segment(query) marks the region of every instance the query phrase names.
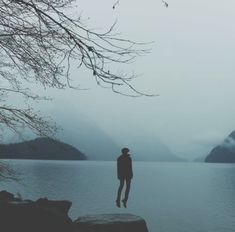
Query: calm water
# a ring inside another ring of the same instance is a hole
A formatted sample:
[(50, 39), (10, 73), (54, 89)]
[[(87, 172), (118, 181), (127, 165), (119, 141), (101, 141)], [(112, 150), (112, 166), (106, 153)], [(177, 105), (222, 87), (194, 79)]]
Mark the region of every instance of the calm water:
[(118, 183), (116, 179), (116, 164), (112, 162), (72, 161), (36, 161), (14, 160), (9, 162), (17, 171), (21, 173), (21, 183), (9, 182), (1, 182), (1, 189), (6, 189), (14, 193), (19, 192), (25, 200), (26, 198), (35, 199), (46, 196), (50, 199), (68, 199), (74, 202), (70, 211), (70, 215), (74, 220), (79, 216), (86, 214), (103, 213), (122, 213), (122, 212), (135, 214), (145, 218), (150, 232), (222, 232), (235, 231), (235, 165), (217, 164), (183, 163), (160, 163), (134, 162), (134, 177), (127, 209), (120, 209), (116, 208), (115, 203), (116, 192)]

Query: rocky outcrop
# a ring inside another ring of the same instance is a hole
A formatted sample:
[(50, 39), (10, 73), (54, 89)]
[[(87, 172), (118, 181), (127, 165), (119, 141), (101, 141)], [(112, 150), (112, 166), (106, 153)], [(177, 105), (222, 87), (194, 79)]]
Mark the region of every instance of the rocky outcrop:
[(51, 201), (45, 198), (35, 201), (27, 200), (23, 200), (14, 197), (14, 195), (3, 190), (0, 194), (0, 231), (9, 232), (16, 232), (20, 231), (29, 232), (73, 232), (73, 224), (71, 219), (67, 215), (68, 211), (71, 206), (71, 202), (67, 201)]
[(0, 191), (0, 231), (7, 232), (148, 232), (148, 230), (145, 221), (141, 217), (130, 214), (105, 214), (91, 215), (80, 217), (73, 222), (68, 216), (68, 212), (71, 206), (71, 202), (67, 201), (53, 201), (46, 198), (42, 198), (35, 201), (29, 200), (24, 200), (14, 197), (14, 195), (6, 191)]
[(75, 222), (76, 226), (75, 227), (75, 231), (78, 232), (148, 232), (148, 230), (145, 222), (143, 218), (130, 214), (101, 214), (97, 215), (89, 215), (81, 217), (78, 218)]

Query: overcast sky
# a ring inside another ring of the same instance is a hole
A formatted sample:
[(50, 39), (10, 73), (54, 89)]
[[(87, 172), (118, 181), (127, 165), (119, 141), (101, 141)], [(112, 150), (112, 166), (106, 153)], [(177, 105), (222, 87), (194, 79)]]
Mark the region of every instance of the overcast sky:
[(121, 142), (137, 133), (142, 134), (144, 138), (147, 135), (155, 135), (167, 145), (175, 154), (185, 157), (194, 157), (206, 154), (215, 145), (221, 142), (229, 133), (235, 129), (235, 108), (234, 104), (235, 94), (234, 88), (235, 84), (235, 4), (234, 0), (221, 1), (217, 0), (168, 0), (169, 7), (167, 9), (161, 0), (138, 1), (134, 0), (120, 0), (114, 11), (112, 7), (115, 1), (109, 0), (78, 0), (78, 9), (89, 26), (99, 30), (106, 29), (117, 19), (116, 30), (122, 33), (123, 37), (141, 42), (156, 41), (151, 46), (152, 52), (143, 57), (137, 58), (136, 62), (124, 67), (126, 71), (143, 74), (143, 75), (132, 83), (138, 89), (150, 93), (158, 93), (159, 97), (128, 98), (113, 93), (109, 90), (97, 87), (90, 74), (72, 71), (71, 75), (73, 79), (82, 78), (82, 87), (91, 89), (86, 91), (70, 91), (62, 92), (55, 102), (60, 102), (60, 107), (64, 108), (66, 112), (81, 112), (95, 122), (115, 139)]

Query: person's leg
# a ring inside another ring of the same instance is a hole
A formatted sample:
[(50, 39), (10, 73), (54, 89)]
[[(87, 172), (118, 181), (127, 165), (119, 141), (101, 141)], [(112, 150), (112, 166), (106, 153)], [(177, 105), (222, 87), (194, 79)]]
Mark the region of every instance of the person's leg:
[(126, 179), (126, 185), (125, 196), (124, 200), (125, 199), (127, 202), (129, 194), (130, 190), (131, 183), (131, 179)]
[(117, 195), (116, 203), (119, 208), (120, 206), (120, 200), (122, 191), (124, 184), (124, 179), (120, 179), (120, 182)]
[(131, 183), (131, 179), (126, 179), (126, 184), (125, 197), (122, 201), (124, 205), (125, 208), (126, 206), (126, 205), (128, 198), (130, 190)]

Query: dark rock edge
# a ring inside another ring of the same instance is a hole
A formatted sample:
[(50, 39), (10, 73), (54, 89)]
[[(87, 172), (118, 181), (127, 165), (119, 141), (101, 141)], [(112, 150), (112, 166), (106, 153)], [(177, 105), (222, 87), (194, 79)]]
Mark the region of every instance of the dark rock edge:
[(19, 197), (16, 197), (11, 193), (4, 190), (0, 192), (0, 231), (9, 232), (57, 232), (130, 232), (148, 232), (147, 226), (145, 220), (138, 216), (130, 214), (106, 214), (88, 215), (80, 217), (74, 221), (67, 215), (72, 204), (70, 201), (64, 200), (49, 200), (46, 198), (41, 198), (35, 201), (29, 200), (24, 200)]

